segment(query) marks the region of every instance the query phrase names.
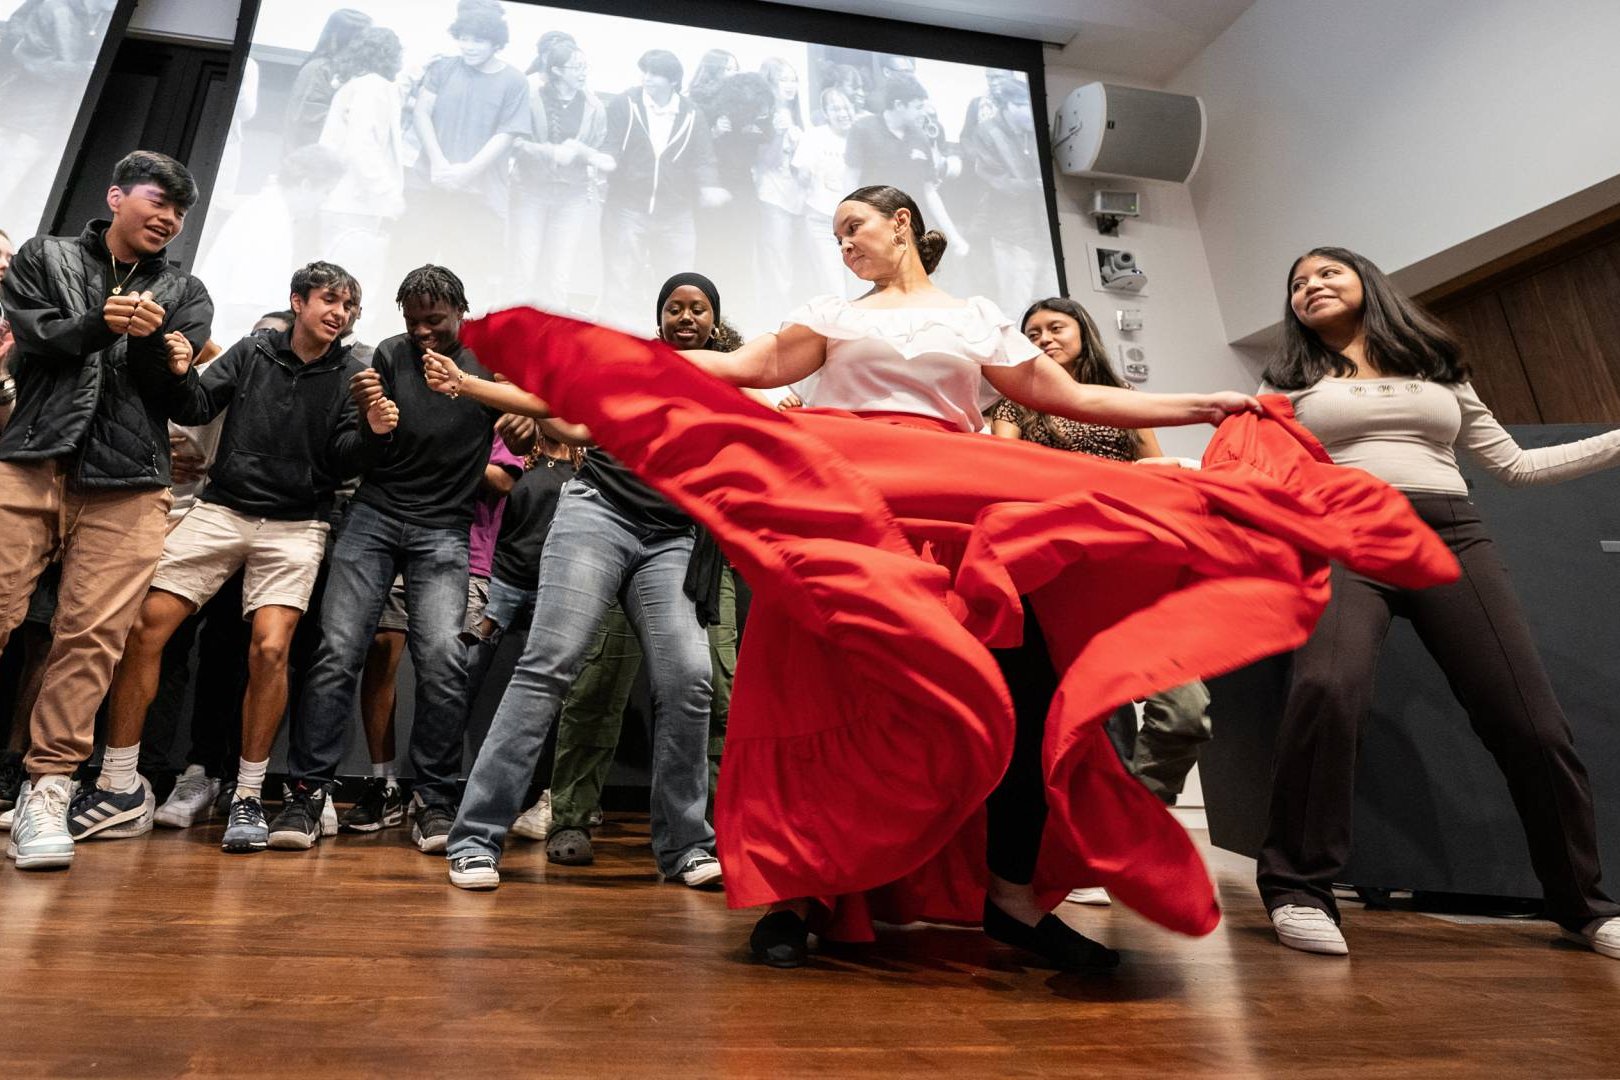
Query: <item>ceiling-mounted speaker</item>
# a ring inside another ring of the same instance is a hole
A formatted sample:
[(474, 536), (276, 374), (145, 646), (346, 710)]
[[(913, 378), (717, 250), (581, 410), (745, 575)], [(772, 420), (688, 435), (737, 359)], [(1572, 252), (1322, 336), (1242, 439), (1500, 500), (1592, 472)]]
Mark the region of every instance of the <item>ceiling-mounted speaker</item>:
[(1204, 107), (1199, 97), (1092, 82), (1077, 88), (1065, 98), (1054, 119), (1052, 146), (1054, 160), (1062, 173), (1085, 176), (1116, 176), (1185, 182), (1196, 172), (1203, 152), (1206, 130)]

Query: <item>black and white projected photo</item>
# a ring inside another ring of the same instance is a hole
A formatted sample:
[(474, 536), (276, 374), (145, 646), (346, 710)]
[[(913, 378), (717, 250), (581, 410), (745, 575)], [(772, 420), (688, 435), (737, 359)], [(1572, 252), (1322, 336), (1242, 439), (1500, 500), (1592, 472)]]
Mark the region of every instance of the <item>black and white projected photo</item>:
[(0, 226), (18, 243), (34, 235), (38, 227), (74, 123), (118, 0), (0, 0), (0, 216)]
[(360, 338), (373, 341), (399, 329), (391, 298), (405, 271), (428, 261), (461, 274), (475, 312), (524, 301), (650, 334), (658, 284), (672, 273), (695, 269), (713, 278), (726, 296), (726, 317), (748, 334), (774, 328), (791, 308), (815, 295), (864, 289), (842, 266), (831, 233), (831, 215), (840, 197), (859, 185), (888, 182), (909, 191), (951, 243), (938, 279), (953, 292), (986, 294), (1010, 311), (1056, 290), (1057, 274), (1026, 74), (946, 62), (496, 0), (364, 0), (342, 8), (301, 0), (264, 0), (196, 267), (217, 303), (216, 337), (244, 331), (260, 313), (284, 306), (291, 269), (317, 256), (339, 262), (359, 277), (366, 294)]

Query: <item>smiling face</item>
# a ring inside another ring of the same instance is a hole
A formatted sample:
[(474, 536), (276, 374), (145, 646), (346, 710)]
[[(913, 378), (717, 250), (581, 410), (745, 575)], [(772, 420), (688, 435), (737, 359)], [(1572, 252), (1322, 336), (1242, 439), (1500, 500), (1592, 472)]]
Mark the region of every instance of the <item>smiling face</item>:
[(894, 243), (896, 234), (910, 235), (910, 213), (902, 206), (891, 219), (875, 206), (856, 200), (847, 200), (838, 206), (834, 219), (834, 233), (844, 265), (861, 280), (873, 281), (894, 276), (909, 246)]
[(847, 96), (838, 90), (828, 90), (822, 97), (823, 110), (829, 128), (838, 135), (847, 135), (855, 120), (855, 111)]
[(1361, 318), (1365, 300), (1363, 284), (1358, 274), (1346, 263), (1320, 255), (1308, 255), (1297, 262), (1290, 273), (1289, 286), (1289, 302), (1294, 314), (1304, 326), (1320, 335), (1324, 329), (1353, 323)]
[(672, 291), (660, 313), (660, 338), (677, 349), (695, 349), (704, 346), (712, 336), (715, 323), (715, 313), (707, 295), (696, 286), (682, 285)]
[(349, 328), (353, 315), (357, 309), (357, 302), (347, 288), (316, 287), (310, 290), (307, 298), (294, 293), (290, 298), (291, 307), (295, 314), (296, 330), (323, 347), (329, 346)]
[(477, 68), (487, 64), (494, 55), (497, 47), (495, 42), (472, 36), (462, 36), (455, 39), (462, 59), (467, 65)]
[(112, 224), (109, 230), (109, 247), (121, 243), (124, 248), (140, 257), (154, 255), (167, 246), (182, 230), (185, 212), (158, 184), (147, 182), (133, 185), (128, 192), (116, 186), (109, 188), (106, 201), (112, 212)]
[(445, 300), (429, 300), (415, 295), (405, 299), (402, 309), (406, 324), (406, 333), (420, 350), (431, 350), (441, 353), (449, 353), (456, 345), (463, 316)]
[(1024, 324), (1024, 333), (1030, 342), (1052, 359), (1067, 368), (1072, 368), (1083, 352), (1084, 339), (1080, 325), (1073, 317), (1061, 312), (1041, 309), (1032, 313)]

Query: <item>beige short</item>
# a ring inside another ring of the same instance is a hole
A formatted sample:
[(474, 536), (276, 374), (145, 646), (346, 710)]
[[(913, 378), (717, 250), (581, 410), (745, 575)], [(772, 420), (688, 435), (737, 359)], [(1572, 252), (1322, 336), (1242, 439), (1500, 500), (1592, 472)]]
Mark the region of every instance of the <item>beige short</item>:
[[(403, 575), (398, 575), (392, 585), (377, 627), (378, 632), (409, 632), (408, 615), (405, 600), (405, 588)], [(468, 599), (463, 631), (474, 630), (482, 620), (489, 593), (489, 579), (470, 575), (468, 585)]]
[(306, 611), (325, 550), (325, 540), (329, 525), (322, 520), (285, 521), (247, 516), (220, 505), (198, 501), (168, 536), (151, 587), (172, 593), (200, 607), (240, 568), (244, 568), (243, 617), (271, 604)]

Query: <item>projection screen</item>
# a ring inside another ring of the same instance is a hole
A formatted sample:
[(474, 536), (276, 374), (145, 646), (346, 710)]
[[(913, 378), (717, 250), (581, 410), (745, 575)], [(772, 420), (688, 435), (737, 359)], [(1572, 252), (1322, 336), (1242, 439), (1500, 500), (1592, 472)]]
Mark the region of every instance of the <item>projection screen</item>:
[(0, 226), (19, 244), (37, 231), (81, 104), (118, 5), (118, 0), (0, 0)]
[(340, 262), (366, 290), (358, 338), (371, 343), (402, 329), (393, 296), (405, 271), (429, 261), (448, 266), (464, 279), (474, 312), (525, 301), (650, 335), (657, 287), (670, 274), (694, 269), (716, 280), (727, 319), (748, 335), (774, 328), (791, 308), (820, 293), (858, 295), (865, 287), (841, 266), (829, 218), (840, 197), (861, 184), (890, 183), (908, 190), (951, 243), (936, 280), (955, 294), (985, 294), (1012, 313), (1059, 283), (1027, 73), (665, 22), (498, 0), (360, 0), (344, 7), (308, 0), (263, 0), (196, 267), (219, 306), (215, 337), (230, 341), (264, 312), (285, 307), (290, 271), (315, 257)]

